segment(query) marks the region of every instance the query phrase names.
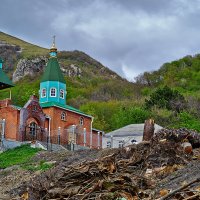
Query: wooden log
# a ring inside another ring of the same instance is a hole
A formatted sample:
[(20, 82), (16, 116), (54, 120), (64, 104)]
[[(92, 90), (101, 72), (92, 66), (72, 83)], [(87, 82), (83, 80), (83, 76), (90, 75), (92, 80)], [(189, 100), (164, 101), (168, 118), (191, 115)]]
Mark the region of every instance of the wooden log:
[(166, 195), (159, 199), (162, 200), (166, 200), (167, 199), (176, 193), (186, 188), (194, 183), (199, 182), (200, 180), (200, 178), (196, 178), (198, 179), (193, 180), (185, 185), (182, 186), (172, 191)]
[(143, 141), (150, 141), (154, 134), (154, 120), (152, 119), (148, 119), (150, 120), (145, 120), (144, 128), (143, 135)]

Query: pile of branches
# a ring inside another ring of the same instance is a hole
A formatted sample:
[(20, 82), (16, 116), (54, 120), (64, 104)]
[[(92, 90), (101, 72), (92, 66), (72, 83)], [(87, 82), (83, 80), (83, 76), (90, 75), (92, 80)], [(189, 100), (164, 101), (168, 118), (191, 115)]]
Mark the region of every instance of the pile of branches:
[[(20, 195), (22, 199), (29, 199), (33, 200), (40, 199), (82, 199), (80, 200), (89, 199), (129, 199), (155, 199), (155, 194), (151, 191), (154, 191), (157, 182), (163, 178), (168, 173), (162, 173), (167, 169), (171, 169), (170, 173), (179, 169), (179, 166), (184, 166), (192, 160), (192, 155), (185, 154), (181, 145), (182, 138), (178, 139), (177, 131), (171, 130), (163, 130), (148, 142), (145, 142), (120, 149), (109, 155), (93, 160), (87, 160), (68, 165), (64, 161), (54, 168), (34, 178), (29, 182), (24, 184), (15, 191)], [(182, 130), (183, 134), (188, 135), (187, 131)]]

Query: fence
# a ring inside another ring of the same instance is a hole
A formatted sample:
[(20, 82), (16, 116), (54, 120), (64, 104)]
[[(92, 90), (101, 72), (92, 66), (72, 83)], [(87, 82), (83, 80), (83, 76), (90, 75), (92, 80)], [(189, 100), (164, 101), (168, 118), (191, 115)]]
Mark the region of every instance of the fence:
[(100, 140), (102, 139), (93, 135), (88, 130), (87, 132), (85, 128), (81, 128), (77, 126), (72, 126), (68, 128), (63, 129), (59, 128), (55, 130), (50, 130), (50, 133), (47, 129), (43, 129), (38, 126), (33, 125), (35, 124), (30, 125), (30, 124), (25, 127), (25, 131), (22, 132), (24, 133), (19, 133), (19, 126), (13, 123), (0, 120), (0, 146), (2, 146), (1, 144), (3, 139), (9, 139), (13, 140), (14, 145), (14, 141), (18, 140), (22, 142), (32, 141), (33, 143), (36, 141), (41, 141), (39, 142), (48, 149), (50, 150), (59, 146), (62, 146), (68, 149), (73, 150), (83, 148), (100, 148), (101, 144)]

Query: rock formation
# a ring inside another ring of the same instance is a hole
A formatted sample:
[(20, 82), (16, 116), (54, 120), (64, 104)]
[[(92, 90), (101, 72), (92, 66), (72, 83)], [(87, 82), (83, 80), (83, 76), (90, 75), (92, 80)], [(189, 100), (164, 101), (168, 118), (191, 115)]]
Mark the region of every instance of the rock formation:
[(15, 72), (13, 74), (13, 82), (17, 82), (18, 81), (25, 76), (28, 75), (32, 77), (36, 76), (36, 74), (42, 72), (46, 66), (47, 58), (43, 56), (38, 57), (33, 59), (20, 59), (17, 65)]

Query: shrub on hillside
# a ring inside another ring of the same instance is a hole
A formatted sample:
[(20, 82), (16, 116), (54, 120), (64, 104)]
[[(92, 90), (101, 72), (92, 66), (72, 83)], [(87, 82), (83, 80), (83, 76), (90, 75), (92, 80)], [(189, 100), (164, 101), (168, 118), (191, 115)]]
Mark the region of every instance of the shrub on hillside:
[(159, 88), (152, 93), (149, 100), (146, 99), (145, 102), (145, 106), (146, 108), (150, 108), (154, 106), (156, 106), (159, 108), (164, 108), (169, 110), (173, 110), (174, 111), (179, 112), (185, 108), (186, 106), (186, 101), (183, 95), (181, 94), (176, 90), (174, 90), (170, 88), (167, 86), (166, 86), (162, 88)]

